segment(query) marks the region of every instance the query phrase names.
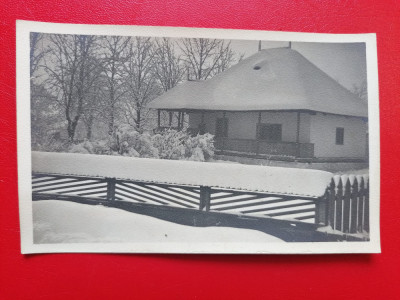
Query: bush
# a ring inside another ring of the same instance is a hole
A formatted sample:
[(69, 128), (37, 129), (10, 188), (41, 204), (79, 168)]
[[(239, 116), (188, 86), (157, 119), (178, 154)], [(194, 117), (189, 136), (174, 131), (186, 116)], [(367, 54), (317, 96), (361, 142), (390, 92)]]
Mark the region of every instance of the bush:
[(150, 135), (146, 133), (141, 134), (134, 129), (128, 125), (122, 125), (117, 128), (113, 135), (113, 142), (111, 148), (116, 152), (121, 155), (138, 157), (151, 158), (158, 158), (158, 153), (157, 148), (153, 146), (152, 140)]
[(189, 136), (185, 144), (186, 148), (186, 156), (189, 160), (202, 161), (206, 161), (210, 159), (214, 156), (214, 136), (208, 133), (202, 135), (198, 134), (197, 136)]
[(207, 133), (203, 135), (192, 136), (185, 131), (178, 131), (170, 129), (153, 136), (153, 145), (158, 149), (159, 157), (165, 159), (185, 160), (202, 161), (206, 161), (213, 157), (214, 153), (213, 135)]
[(32, 150), (34, 151), (55, 152), (64, 152), (69, 146), (70, 148), (70, 143), (67, 141), (60, 138), (57, 138), (52, 135), (48, 135), (43, 138), (40, 142), (36, 142), (32, 144)]
[(213, 135), (208, 134), (192, 136), (185, 131), (178, 131), (171, 129), (152, 135), (145, 133), (140, 133), (127, 124), (116, 128), (115, 132), (107, 140), (92, 141), (86, 140), (80, 143), (68, 146), (68, 152), (73, 153), (111, 155), (118, 155), (134, 157), (170, 159), (176, 160), (206, 161), (212, 158), (214, 154)]
[(152, 138), (153, 145), (158, 151), (159, 158), (166, 159), (170, 159), (177, 160), (185, 158), (185, 148), (184, 144), (187, 137), (185, 133), (180, 131), (169, 129), (157, 134), (155, 134)]

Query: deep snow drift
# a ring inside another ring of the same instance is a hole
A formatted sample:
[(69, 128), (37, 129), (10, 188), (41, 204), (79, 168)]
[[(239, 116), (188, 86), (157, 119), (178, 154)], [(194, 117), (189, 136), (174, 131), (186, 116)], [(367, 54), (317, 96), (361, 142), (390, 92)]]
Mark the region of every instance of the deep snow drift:
[(317, 197), (323, 196), (327, 187), (331, 183), (332, 173), (318, 170), (262, 166), (200, 162), (178, 161), (101, 155), (65, 153), (32, 152), (32, 168), (33, 172), (56, 174), (87, 176), (113, 177), (126, 180), (197, 186), (201, 185), (218, 188), (235, 189), (278, 194)]
[(278, 238), (255, 230), (223, 227), (196, 227), (181, 225), (134, 213), (115, 208), (106, 207), (99, 205), (95, 206), (64, 201), (53, 200), (33, 201), (34, 244), (55, 243), (93, 243), (98, 242), (109, 243), (128, 242), (133, 243), (138, 242), (153, 243), (166, 242), (164, 243), (175, 242), (193, 243), (210, 242), (223, 243), (252, 242), (259, 243), (284, 242)]

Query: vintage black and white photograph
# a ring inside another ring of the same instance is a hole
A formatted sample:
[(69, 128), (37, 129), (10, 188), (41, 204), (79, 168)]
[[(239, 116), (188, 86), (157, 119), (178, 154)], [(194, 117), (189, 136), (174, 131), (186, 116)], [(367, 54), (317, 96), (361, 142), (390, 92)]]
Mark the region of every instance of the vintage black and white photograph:
[(22, 249), (23, 253), (50, 252), (237, 253), (324, 253), (379, 252), (379, 125), (376, 44), (374, 34), (342, 35), (185, 28), (52, 24), (18, 21), (17, 26), (17, 78), (19, 185)]

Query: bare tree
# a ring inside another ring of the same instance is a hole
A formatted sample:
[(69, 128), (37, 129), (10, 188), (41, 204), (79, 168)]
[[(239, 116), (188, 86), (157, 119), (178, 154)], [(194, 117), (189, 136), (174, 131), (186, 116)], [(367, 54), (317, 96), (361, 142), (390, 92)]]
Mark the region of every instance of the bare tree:
[(130, 44), (128, 59), (125, 65), (126, 83), (128, 90), (124, 103), (124, 112), (127, 123), (133, 126), (138, 130), (142, 130), (143, 123), (146, 119), (146, 115), (148, 112), (146, 108), (147, 104), (157, 96), (160, 92), (160, 90), (157, 86), (156, 79), (154, 75), (154, 53), (152, 50), (153, 45), (150, 38), (139, 37), (135, 37)]
[(170, 39), (166, 38), (156, 39), (154, 45), (153, 49), (154, 61), (154, 74), (158, 82), (164, 91), (167, 91), (177, 85), (182, 79), (185, 73), (185, 68), (182, 63), (183, 62), (180, 56), (176, 54), (175, 46)]
[(30, 35), (30, 88), (31, 110), (31, 141), (33, 149), (41, 150), (58, 128), (56, 127), (60, 126), (59, 117), (59, 111), (55, 104), (54, 98), (46, 89), (43, 80), (45, 72), (41, 72), (45, 58), (49, 51), (45, 46), (46, 42), (46, 35), (42, 33), (32, 32)]
[(42, 33), (32, 32), (30, 34), (30, 76), (31, 80), (33, 80), (39, 68), (41, 63), (45, 56), (48, 51), (43, 46), (44, 35)]
[(352, 90), (351, 88), (351, 92), (355, 94), (362, 100), (366, 102), (368, 101), (368, 87), (366, 78), (365, 78), (357, 85), (358, 84), (354, 84)]
[(99, 75), (93, 83), (92, 87), (89, 90), (85, 98), (85, 103), (81, 119), (86, 128), (86, 137), (88, 140), (92, 140), (93, 127), (95, 123), (95, 120), (102, 118), (104, 114), (104, 109), (103, 105), (100, 105), (100, 99), (104, 98), (104, 93), (105, 95), (104, 88), (105, 84), (103, 79), (100, 75), (101, 70), (97, 70)]
[(225, 40), (197, 38), (184, 38), (179, 45), (183, 53), (183, 58), (186, 64), (190, 78), (197, 80), (206, 80), (223, 71), (230, 67), (235, 60), (235, 55), (230, 46), (230, 42), (226, 43)]
[(76, 128), (87, 104), (87, 97), (97, 77), (96, 70), (98, 67), (93, 62), (91, 58), (94, 50), (96, 38), (95, 36), (75, 35), (64, 35), (57, 34), (49, 36), (50, 48), (52, 58), (45, 68), (48, 74), (48, 84), (49, 88), (56, 97), (58, 103), (63, 109), (67, 123), (67, 128), (68, 138), (71, 143), (74, 139)]
[(130, 37), (112, 36), (106, 36), (101, 39), (103, 48), (101, 56), (102, 74), (104, 78), (105, 86), (103, 90), (105, 94), (104, 103), (105, 101), (105, 112), (108, 114), (104, 117), (108, 122), (108, 130), (110, 135), (113, 133), (116, 114), (116, 107), (127, 90), (125, 88), (124, 83), (123, 72), (124, 64), (128, 58), (129, 51), (127, 51), (130, 41)]

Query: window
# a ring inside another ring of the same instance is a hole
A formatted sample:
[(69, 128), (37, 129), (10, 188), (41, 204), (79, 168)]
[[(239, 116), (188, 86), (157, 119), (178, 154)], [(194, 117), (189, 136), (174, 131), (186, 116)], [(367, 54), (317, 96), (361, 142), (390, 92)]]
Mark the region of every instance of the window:
[(263, 140), (271, 142), (278, 142), (282, 141), (282, 125), (280, 124), (259, 124), (258, 133), (258, 139)]
[(339, 127), (337, 128), (336, 129), (336, 145), (343, 145), (344, 143), (344, 128)]
[(215, 133), (216, 137), (228, 137), (228, 118), (218, 118), (216, 122), (216, 131)]

